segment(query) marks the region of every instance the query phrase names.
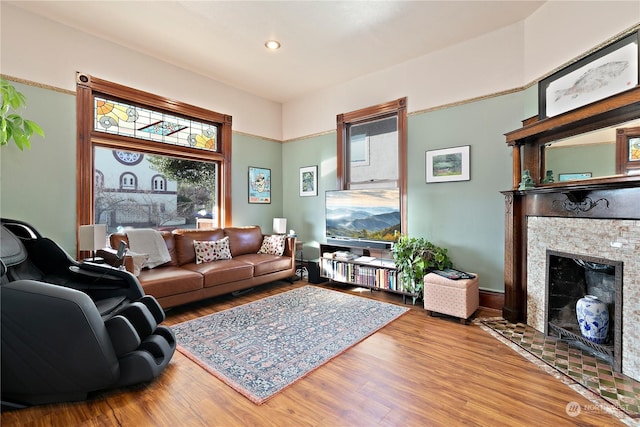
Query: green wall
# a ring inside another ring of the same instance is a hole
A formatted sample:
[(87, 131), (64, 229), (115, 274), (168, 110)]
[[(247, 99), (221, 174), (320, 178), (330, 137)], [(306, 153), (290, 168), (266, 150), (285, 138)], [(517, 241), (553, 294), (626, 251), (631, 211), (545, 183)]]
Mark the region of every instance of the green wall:
[(12, 141), (0, 149), (0, 213), (2, 217), (23, 220), (33, 224), (44, 235), (51, 238), (75, 256), (76, 194), (76, 134), (75, 95), (14, 83), (15, 88), (27, 97), (27, 108), (21, 111), (23, 117), (35, 121), (43, 128), (45, 135), (44, 139), (37, 136), (32, 139), (31, 149), (21, 152)]
[[(410, 116), (408, 122), (408, 230), (410, 235), (423, 236), (448, 249), (456, 267), (478, 273), (482, 288), (503, 291), (504, 215), (504, 201), (500, 191), (511, 187), (511, 152), (504, 142), (504, 133), (518, 128), (526, 110), (531, 110), (535, 99), (532, 89), (520, 92)], [(329, 133), (284, 143), (238, 133), (233, 133), (232, 174), (232, 216), (234, 225), (260, 225), (265, 232), (271, 232), (272, 218), (282, 216), (288, 218), (288, 228), (296, 230), (300, 240), (305, 241), (305, 258), (310, 259), (319, 257), (318, 244), (324, 240), (324, 192), (336, 188), (336, 132)], [(36, 138), (30, 151), (21, 152), (13, 146), (4, 146), (0, 152), (1, 165), (0, 182), (0, 215), (30, 221), (45, 235), (60, 243), (70, 254), (75, 254), (75, 187), (76, 183), (75, 136), (75, 96), (47, 89), (15, 84), (27, 96), (29, 105), (24, 115), (42, 125), (46, 133), (45, 140)], [(471, 181), (425, 184), (425, 151), (451, 147), (470, 144)], [(249, 165), (271, 169), (272, 204), (248, 204), (248, 169)], [(318, 196), (299, 197), (299, 168), (318, 165)]]
[[(45, 132), (45, 138), (34, 137), (31, 150), (21, 151), (12, 143), (0, 149), (0, 216), (27, 221), (32, 224), (44, 235), (53, 239), (74, 257), (76, 251), (76, 125), (75, 94), (63, 93), (58, 91), (15, 83), (15, 87), (27, 97), (28, 108), (23, 111), (23, 116), (40, 124)], [(234, 225), (260, 225), (265, 232), (271, 232), (272, 218), (282, 216), (282, 160), (281, 143), (234, 133), (232, 147), (232, 220)], [(248, 169), (249, 165), (272, 169), (272, 204), (248, 204)]]
[[(481, 288), (504, 291), (504, 199), (500, 191), (511, 189), (511, 149), (506, 146), (504, 133), (520, 127), (526, 95), (522, 92), (483, 100), (458, 106), (410, 116), (408, 122), (408, 231), (410, 235), (425, 237), (437, 244), (446, 247), (458, 268), (479, 273)], [(324, 191), (336, 189), (336, 136), (334, 132), (283, 144), (284, 197), (283, 212), (290, 225), (305, 243), (304, 255), (307, 260), (319, 257), (319, 243), (324, 240)], [(471, 181), (425, 184), (425, 159), (427, 150), (470, 145)], [(300, 197), (298, 191), (299, 167), (319, 165), (319, 197)]]
[[(283, 184), (283, 212), (288, 221), (288, 228), (295, 230), (299, 240), (304, 242), (304, 259), (314, 259), (319, 257), (319, 243), (324, 241), (325, 231), (325, 222), (324, 218), (325, 206), (325, 191), (337, 189), (336, 166), (336, 132), (331, 132), (323, 135), (282, 144), (283, 168), (283, 175), (286, 177)], [(300, 167), (318, 166), (318, 196), (300, 197), (299, 186)]]
[[(259, 225), (265, 233), (272, 233), (272, 218), (277, 217), (282, 217), (282, 193), (283, 183), (281, 143), (242, 134), (234, 133), (232, 148), (232, 224), (237, 226), (248, 225)], [(271, 169), (271, 204), (248, 204), (248, 170), (249, 166)]]
[[(423, 236), (448, 250), (456, 268), (479, 274), (481, 288), (502, 291), (504, 287), (504, 198), (500, 191), (511, 189), (512, 170), (511, 150), (506, 146), (504, 134), (520, 126), (522, 107), (522, 95), (511, 94), (413, 116), (409, 120), (408, 179), (408, 230), (410, 235)], [(465, 145), (470, 145), (470, 181), (425, 184), (425, 161), (426, 151)]]

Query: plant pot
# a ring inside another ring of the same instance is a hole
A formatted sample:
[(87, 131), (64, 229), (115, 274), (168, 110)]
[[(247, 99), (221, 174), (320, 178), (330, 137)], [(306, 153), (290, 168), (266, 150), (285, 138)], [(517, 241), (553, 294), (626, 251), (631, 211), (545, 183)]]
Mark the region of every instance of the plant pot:
[(581, 333), (586, 340), (599, 344), (603, 344), (606, 342), (609, 325), (609, 315), (607, 305), (595, 296), (591, 295), (586, 295), (577, 301), (576, 308), (577, 318)]

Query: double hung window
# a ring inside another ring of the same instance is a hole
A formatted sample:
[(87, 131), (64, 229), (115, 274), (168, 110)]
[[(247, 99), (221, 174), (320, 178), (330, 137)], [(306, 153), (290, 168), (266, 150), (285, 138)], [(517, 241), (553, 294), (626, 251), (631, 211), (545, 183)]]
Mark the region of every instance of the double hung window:
[(407, 135), (406, 98), (401, 98), (397, 100), (338, 115), (337, 120), (337, 189), (399, 189), (401, 220), (402, 228), (406, 227), (406, 189), (407, 175), (406, 171)]

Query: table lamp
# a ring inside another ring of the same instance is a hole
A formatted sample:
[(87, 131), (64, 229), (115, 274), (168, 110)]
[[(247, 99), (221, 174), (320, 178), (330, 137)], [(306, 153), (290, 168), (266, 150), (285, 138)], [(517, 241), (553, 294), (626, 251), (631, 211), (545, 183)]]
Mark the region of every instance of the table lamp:
[(91, 251), (93, 257), (86, 261), (95, 262), (101, 262), (102, 258), (96, 258), (95, 251), (106, 246), (106, 239), (107, 233), (106, 228), (106, 224), (93, 224), (89, 225), (81, 225), (79, 228), (79, 251)]
[(273, 221), (273, 233), (276, 234), (286, 234), (287, 223), (287, 219), (285, 218), (274, 218)]

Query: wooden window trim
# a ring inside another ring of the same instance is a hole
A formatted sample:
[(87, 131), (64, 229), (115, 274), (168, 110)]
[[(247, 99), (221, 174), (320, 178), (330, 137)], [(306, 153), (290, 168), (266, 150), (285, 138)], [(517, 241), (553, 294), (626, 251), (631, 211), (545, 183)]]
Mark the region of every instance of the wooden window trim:
[[(145, 153), (171, 156), (200, 161), (215, 161), (219, 163), (218, 207), (218, 215), (221, 227), (231, 225), (232, 214), (231, 207), (231, 165), (232, 117), (178, 101), (173, 100), (97, 78), (83, 73), (77, 73), (76, 80), (77, 144), (76, 219), (76, 229), (82, 224), (94, 224), (93, 190), (94, 182), (93, 145), (119, 150), (138, 151), (142, 148)], [(95, 95), (119, 99), (135, 104), (216, 124), (219, 130), (218, 152), (210, 151), (137, 139), (94, 131), (93, 112)]]
[(640, 168), (640, 163), (635, 161), (629, 161), (629, 139), (640, 137), (640, 127), (634, 127), (632, 128), (625, 128), (617, 129), (616, 142), (616, 173), (622, 175), (630, 175), (630, 171), (637, 173), (636, 170)]
[(407, 98), (403, 97), (396, 100), (337, 115), (337, 189), (346, 189), (347, 183), (346, 177), (347, 141), (346, 131), (348, 126), (386, 117), (397, 114), (398, 128), (398, 175), (398, 186), (400, 194), (400, 204), (402, 233), (406, 233), (408, 215), (407, 214), (407, 113), (406, 106)]

